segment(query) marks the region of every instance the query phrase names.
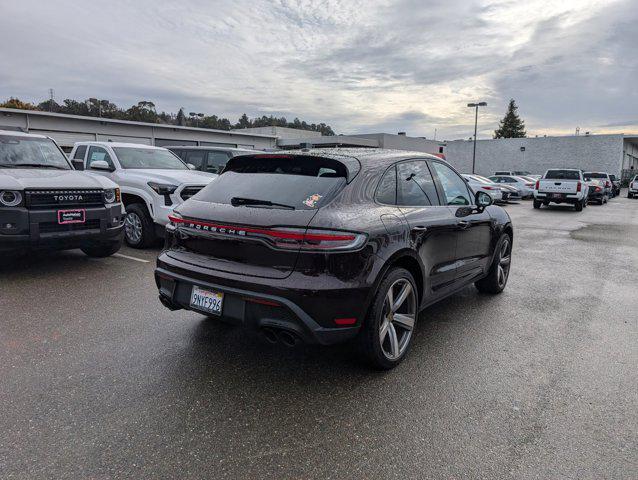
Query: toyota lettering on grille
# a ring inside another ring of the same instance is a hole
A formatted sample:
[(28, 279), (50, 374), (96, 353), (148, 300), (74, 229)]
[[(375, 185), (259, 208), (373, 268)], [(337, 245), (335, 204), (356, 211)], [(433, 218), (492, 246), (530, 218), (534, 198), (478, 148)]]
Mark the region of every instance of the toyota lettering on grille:
[(53, 195), (54, 200), (59, 201), (57, 202), (77, 201), (81, 201), (84, 199), (82, 195)]

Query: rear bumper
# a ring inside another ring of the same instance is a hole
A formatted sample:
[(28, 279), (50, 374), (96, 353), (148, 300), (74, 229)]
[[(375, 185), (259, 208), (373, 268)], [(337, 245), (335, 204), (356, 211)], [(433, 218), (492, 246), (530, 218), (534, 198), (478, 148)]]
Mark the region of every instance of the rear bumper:
[[(366, 312), (370, 287), (365, 285), (345, 287), (338, 280), (322, 279), (300, 275), (296, 272), (286, 279), (254, 279), (250, 281), (234, 281), (219, 273), (211, 275), (210, 270), (183, 263), (162, 253), (158, 259), (155, 277), (161, 302), (169, 309), (186, 309), (208, 314), (189, 306), (193, 285), (224, 294), (221, 319), (254, 330), (268, 328), (290, 332), (303, 342), (326, 345), (344, 342), (356, 336), (359, 331)], [(352, 319), (352, 324), (339, 326), (334, 322), (338, 318)]]
[(583, 201), (583, 198), (579, 198), (577, 194), (557, 194), (561, 196), (555, 197), (556, 194), (544, 192), (534, 192), (534, 198), (539, 201), (547, 202), (552, 203), (557, 203), (576, 204)]
[(103, 207), (90, 207), (85, 209), (85, 224), (57, 225), (57, 209), (30, 210), (23, 208), (0, 208), (0, 252), (30, 249), (67, 249), (78, 248), (89, 244), (115, 242), (123, 240), (123, 217), (121, 205), (117, 204)]

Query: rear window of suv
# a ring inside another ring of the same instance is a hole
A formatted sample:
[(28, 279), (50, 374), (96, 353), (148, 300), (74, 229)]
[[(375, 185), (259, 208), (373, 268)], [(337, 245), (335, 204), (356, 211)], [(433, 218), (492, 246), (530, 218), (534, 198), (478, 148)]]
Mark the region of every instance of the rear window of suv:
[[(264, 155), (236, 157), (230, 160), (220, 176), (212, 182), (197, 195), (197, 200), (222, 204), (232, 204), (240, 198), (248, 205), (260, 208), (291, 208), (305, 210), (317, 209), (327, 204), (346, 185), (347, 169), (343, 164), (335, 160), (317, 157)], [(272, 206), (256, 203), (258, 202), (271, 202)]]
[(564, 180), (580, 180), (580, 172), (573, 170), (548, 170), (543, 179)]

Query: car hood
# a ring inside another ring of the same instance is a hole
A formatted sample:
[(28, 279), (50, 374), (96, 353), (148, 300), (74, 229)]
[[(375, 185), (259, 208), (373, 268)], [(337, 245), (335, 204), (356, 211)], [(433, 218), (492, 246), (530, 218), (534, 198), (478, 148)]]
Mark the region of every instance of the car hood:
[(55, 170), (31, 168), (23, 169), (0, 169), (0, 190), (51, 189), (79, 189), (102, 188), (117, 188), (116, 184), (107, 178), (98, 175), (72, 170)]
[(218, 176), (218, 175), (210, 173), (190, 170), (151, 169), (127, 169), (119, 172), (129, 179), (139, 177), (140, 181), (147, 182), (151, 181), (164, 184), (168, 184), (179, 185), (183, 184), (200, 185), (205, 185)]

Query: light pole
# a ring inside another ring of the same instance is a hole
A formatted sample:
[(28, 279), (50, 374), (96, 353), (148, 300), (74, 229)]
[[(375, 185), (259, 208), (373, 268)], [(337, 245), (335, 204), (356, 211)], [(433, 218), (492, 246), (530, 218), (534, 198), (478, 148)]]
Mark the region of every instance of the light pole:
[(476, 103), (468, 103), (467, 106), (475, 109), (475, 125), (474, 136), (473, 153), (472, 170), (472, 174), (476, 173), (475, 172), (476, 145), (477, 137), (478, 111), (479, 107), (483, 107), (487, 106), (487, 102), (480, 102)]

